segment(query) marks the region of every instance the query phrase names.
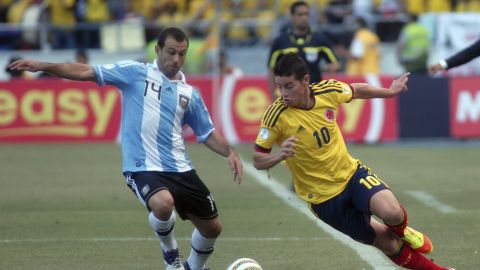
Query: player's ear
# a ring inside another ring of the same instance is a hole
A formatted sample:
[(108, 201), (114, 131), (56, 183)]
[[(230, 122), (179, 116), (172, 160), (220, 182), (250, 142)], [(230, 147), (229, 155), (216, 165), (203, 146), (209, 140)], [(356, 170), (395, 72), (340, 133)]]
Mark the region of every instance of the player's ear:
[(157, 55), (160, 53), (161, 49), (157, 43), (155, 46), (155, 51)]
[(303, 83), (307, 85), (307, 87), (310, 83), (310, 76), (311, 75), (307, 74), (303, 77)]

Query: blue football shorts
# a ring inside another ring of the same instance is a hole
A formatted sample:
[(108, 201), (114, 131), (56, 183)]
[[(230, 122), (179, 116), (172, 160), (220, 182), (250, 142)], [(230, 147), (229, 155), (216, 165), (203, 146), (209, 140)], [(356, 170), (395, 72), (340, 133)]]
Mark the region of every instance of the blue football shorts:
[(314, 212), (317, 217), (334, 228), (349, 236), (355, 240), (369, 245), (373, 244), (375, 237), (375, 233), (370, 224), (370, 220), (372, 215), (370, 211), (370, 200), (373, 195), (378, 192), (385, 189), (389, 189), (387, 185), (375, 175), (366, 166), (359, 164), (355, 172), (349, 181), (344, 191), (335, 197), (319, 204), (309, 204), (310, 209)]
[(187, 213), (203, 219), (212, 219), (218, 216), (216, 204), (208, 188), (199, 177), (194, 169), (186, 172), (162, 172), (154, 171), (132, 172), (125, 172), (126, 182), (127, 186), (133, 191), (135, 195), (140, 201), (149, 211), (151, 210), (148, 206), (148, 202), (151, 196), (157, 192), (166, 189), (171, 193), (174, 200), (175, 209), (182, 219), (187, 219)]

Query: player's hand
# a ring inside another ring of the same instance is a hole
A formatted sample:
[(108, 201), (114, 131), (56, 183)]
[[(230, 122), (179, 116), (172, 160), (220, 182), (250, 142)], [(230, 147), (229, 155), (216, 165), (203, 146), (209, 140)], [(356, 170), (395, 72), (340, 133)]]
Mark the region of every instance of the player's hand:
[(402, 91), (405, 92), (408, 90), (407, 84), (409, 77), (407, 77), (411, 74), (409, 72), (402, 74), (400, 77), (392, 81), (392, 83), (389, 89), (393, 92), (394, 96)]
[(11, 70), (28, 71), (33, 72), (40, 71), (41, 69), (41, 62), (29, 60), (21, 59), (19, 60), (17, 60), (10, 64), (9, 67)]
[(241, 184), (243, 177), (243, 167), (242, 162), (240, 158), (235, 150), (231, 149), (230, 153), (227, 159), (232, 173), (234, 176), (234, 180), (237, 184)]
[(440, 63), (435, 63), (437, 64), (434, 64), (430, 66), (429, 66), (428, 70), (430, 75), (433, 75), (437, 73), (438, 72), (443, 71), (445, 70)]
[(295, 146), (299, 139), (294, 136), (292, 136), (288, 138), (288, 139), (284, 141), (280, 147), (280, 151), (282, 158), (283, 159), (287, 159), (285, 158), (290, 157), (295, 156), (296, 152)]

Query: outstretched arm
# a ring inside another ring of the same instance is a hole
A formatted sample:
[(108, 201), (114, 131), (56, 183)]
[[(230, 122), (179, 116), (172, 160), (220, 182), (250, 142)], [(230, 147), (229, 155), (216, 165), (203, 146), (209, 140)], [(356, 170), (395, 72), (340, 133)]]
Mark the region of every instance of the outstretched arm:
[(356, 99), (384, 98), (389, 98), (395, 96), (401, 92), (406, 92), (408, 88), (407, 87), (408, 77), (411, 73), (405, 73), (397, 79), (393, 80), (389, 88), (376, 87), (365, 83), (351, 83), (354, 88), (354, 94), (353, 98)]
[(234, 181), (239, 184), (242, 182), (243, 174), (243, 166), (240, 158), (237, 153), (217, 131), (213, 131), (205, 142), (206, 146), (213, 151), (227, 158), (229, 166), (230, 166), (231, 170), (234, 175)]
[(477, 40), (476, 42), (460, 51), (454, 55), (445, 60), (442, 60), (430, 66), (429, 67), (429, 73), (434, 74), (439, 71), (444, 71), (454, 67), (456, 67), (464, 64), (479, 56), (480, 56), (480, 40)]
[(96, 76), (93, 68), (91, 65), (78, 63), (52, 63), (42, 62), (30, 60), (21, 59), (16, 61), (9, 65), (9, 69), (16, 70), (28, 71), (32, 72), (43, 71), (53, 75), (59, 77), (72, 80), (83, 81), (91, 81), (96, 82)]

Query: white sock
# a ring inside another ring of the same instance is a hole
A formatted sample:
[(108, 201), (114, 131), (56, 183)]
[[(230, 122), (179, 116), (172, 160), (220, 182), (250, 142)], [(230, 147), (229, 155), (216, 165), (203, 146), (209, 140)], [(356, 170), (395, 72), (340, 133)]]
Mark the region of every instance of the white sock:
[(177, 243), (174, 237), (174, 227), (176, 219), (176, 215), (173, 210), (170, 217), (167, 221), (163, 221), (159, 219), (155, 216), (153, 212), (150, 212), (149, 217), (149, 222), (151, 226), (155, 232), (160, 242), (162, 250), (167, 251), (177, 249)]
[(203, 237), (197, 229), (195, 228), (192, 234), (191, 246), (192, 246), (190, 254), (187, 260), (191, 270), (202, 270), (209, 256), (213, 253), (215, 244), (216, 238), (210, 239)]

